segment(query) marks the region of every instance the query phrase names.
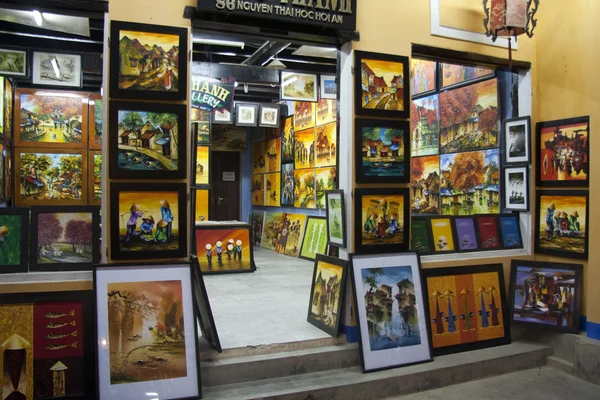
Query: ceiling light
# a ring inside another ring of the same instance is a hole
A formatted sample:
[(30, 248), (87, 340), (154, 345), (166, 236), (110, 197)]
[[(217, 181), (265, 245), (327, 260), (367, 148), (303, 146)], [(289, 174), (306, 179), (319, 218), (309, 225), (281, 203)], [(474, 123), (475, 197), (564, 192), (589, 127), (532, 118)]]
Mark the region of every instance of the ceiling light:
[(245, 44), (244, 42), (234, 41), (222, 40), (212, 39), (208, 39), (196, 37), (193, 37), (193, 43), (197, 43), (211, 45), (217, 45), (233, 47), (238, 47), (242, 49), (244, 49)]
[(275, 70), (283, 70), (287, 68), (287, 66), (280, 61), (278, 60), (280, 59), (275, 58), (272, 62), (268, 64), (266, 68), (272, 69)]
[(43, 18), (41, 13), (37, 10), (33, 10), (32, 12), (35, 23), (39, 26), (42, 26), (43, 22)]
[(237, 54), (232, 52), (214, 52), (211, 54), (226, 56), (230, 56), (234, 57), (238, 55)]
[(51, 64), (54, 71), (56, 77), (59, 78), (60, 78), (60, 70), (59, 70), (56, 57), (55, 57), (51, 59)]
[(247, 94), (249, 89), (248, 84), (249, 83), (244, 83), (244, 93), (245, 93)]
[(306, 56), (311, 57), (326, 58), (337, 59), (338, 52), (336, 48), (328, 47), (323, 47), (311, 46), (303, 45), (293, 52), (292, 55), (299, 56)]

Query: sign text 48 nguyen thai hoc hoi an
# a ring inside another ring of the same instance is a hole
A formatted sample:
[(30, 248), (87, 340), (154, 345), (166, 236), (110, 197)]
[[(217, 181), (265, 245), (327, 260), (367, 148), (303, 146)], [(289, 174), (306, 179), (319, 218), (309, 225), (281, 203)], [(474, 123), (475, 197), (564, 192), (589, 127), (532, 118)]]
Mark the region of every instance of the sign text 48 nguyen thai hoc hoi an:
[(196, 75), (192, 75), (191, 87), (192, 93), (192, 107), (199, 108), (209, 111), (218, 110), (226, 110), (231, 112), (233, 107), (234, 82), (223, 82), (210, 78)]
[(356, 27), (356, 0), (197, 0), (197, 11), (204, 11), (237, 15), (296, 23), (301, 24), (316, 25), (333, 29), (354, 31)]

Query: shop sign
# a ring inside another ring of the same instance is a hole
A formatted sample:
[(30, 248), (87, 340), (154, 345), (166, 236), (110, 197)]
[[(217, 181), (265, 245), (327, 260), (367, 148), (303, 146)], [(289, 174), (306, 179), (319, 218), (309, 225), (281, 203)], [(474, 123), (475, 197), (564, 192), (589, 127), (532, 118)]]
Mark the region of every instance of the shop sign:
[(208, 111), (219, 110), (226, 110), (232, 113), (233, 105), (234, 85), (235, 81), (227, 82), (222, 82), (212, 78), (196, 75), (192, 75), (191, 90), (192, 94), (191, 99), (192, 107), (203, 109)]
[(356, 0), (197, 0), (197, 11), (221, 13), (281, 21), (320, 26), (333, 29), (354, 31), (356, 27)]

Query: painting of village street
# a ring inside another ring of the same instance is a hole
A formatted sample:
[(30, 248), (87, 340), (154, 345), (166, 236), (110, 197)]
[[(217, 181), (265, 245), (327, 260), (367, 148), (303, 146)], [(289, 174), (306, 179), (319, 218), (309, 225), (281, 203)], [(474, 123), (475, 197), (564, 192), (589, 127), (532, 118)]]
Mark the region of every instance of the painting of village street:
[(577, 255), (583, 255), (587, 253), (587, 246), (586, 242), (587, 230), (587, 196), (583, 195), (571, 195), (567, 192), (563, 195), (552, 195), (541, 192), (539, 195), (538, 212), (539, 223), (538, 242), (540, 250), (560, 251), (570, 253)]
[(541, 165), (538, 165), (540, 179), (540, 183), (556, 184), (560, 185), (562, 181), (566, 184), (575, 181), (584, 181), (588, 179), (589, 167), (589, 121), (586, 117), (586, 121), (568, 124), (560, 124), (560, 120), (555, 126), (546, 126), (541, 129), (541, 133), (539, 137), (539, 148), (540, 154), (539, 158)]
[(315, 129), (311, 128), (303, 131), (295, 131), (294, 138), (295, 148), (294, 152), (295, 156), (295, 168), (298, 169), (313, 167), (315, 166)]
[(229, 228), (217, 229), (204, 229), (201, 227), (196, 227), (195, 234), (196, 254), (200, 262), (200, 267), (203, 272), (242, 271), (248, 271), (254, 268), (251, 251), (250, 232), (249, 228), (243, 228), (233, 229)]
[(344, 269), (343, 267), (326, 262), (322, 260), (317, 260), (315, 268), (313, 286), (311, 294), (310, 308), (308, 317), (308, 321), (318, 326), (320, 324), (331, 330), (337, 330), (339, 323), (339, 319), (338, 310), (343, 289), (341, 285)]
[(413, 346), (421, 344), (421, 337), (419, 329), (419, 317), (416, 302), (413, 273), (411, 266), (397, 266), (399, 267), (367, 268), (361, 270), (362, 288), (359, 292), (364, 296), (368, 329), (370, 350), (374, 351)]
[(38, 214), (37, 249), (37, 264), (60, 263), (91, 263), (93, 258), (93, 251), (92, 247), (95, 245), (92, 240), (94, 228), (92, 218), (92, 213), (72, 213), (42, 213)]
[(440, 172), (441, 184), (440, 193), (443, 215), (499, 214), (499, 168), (500, 162), (498, 149), (477, 151), (454, 154), (445, 154), (440, 156)]
[(282, 254), (294, 257), (298, 257), (303, 236), (307, 217), (305, 214), (292, 214), (277, 212), (266, 212), (264, 220), (262, 243), (262, 248), (270, 249)]
[(337, 148), (337, 124), (335, 122), (316, 127), (316, 167), (335, 166), (337, 162), (336, 152)]
[(437, 94), (411, 101), (411, 154), (413, 157), (439, 154), (439, 98)]
[(362, 126), (360, 134), (362, 151), (361, 165), (357, 171), (357, 181), (365, 183), (371, 181), (384, 179), (386, 182), (402, 180), (409, 171), (405, 171), (405, 158), (404, 135), (408, 134), (407, 130), (397, 127), (387, 126), (384, 121), (381, 125)]
[(326, 205), (325, 193), (327, 190), (331, 190), (335, 189), (337, 177), (337, 171), (336, 167), (327, 167), (323, 168), (316, 168), (316, 209), (325, 209)]
[[(163, 34), (150, 32), (119, 30), (119, 65), (118, 88), (151, 91), (179, 92), (179, 35), (173, 34)], [(185, 77), (181, 80), (185, 82)]]
[(409, 89), (405, 87), (405, 77), (409, 71), (405, 71), (404, 67), (404, 63), (380, 60), (364, 59), (361, 60), (361, 79), (362, 87), (361, 106), (365, 109), (372, 109), (392, 111), (404, 111), (408, 105), (404, 104), (404, 91)]
[(83, 179), (82, 168), (84, 164), (84, 156), (80, 154), (31, 153), (26, 153), (22, 152), (19, 157), (20, 177), (20, 195), (21, 201), (40, 200), (83, 200), (83, 190), (82, 183)]
[(439, 214), (440, 200), (440, 181), (439, 156), (416, 157), (411, 159), (411, 210), (413, 214)]
[(497, 78), (440, 93), (440, 150), (441, 154), (498, 147), (499, 143), (498, 138), (499, 113), (498, 106), (498, 83)]
[(404, 207), (405, 197), (402, 195), (366, 195), (362, 197), (362, 234), (360, 240), (360, 244), (369, 246), (376, 245), (381, 245), (400, 244), (404, 243)]
[(294, 170), (294, 207), (301, 208), (316, 208), (316, 191), (315, 182), (316, 176), (314, 168)]
[(20, 127), (18, 139), (21, 143), (25, 142), (37, 144), (48, 143), (62, 144), (66, 147), (80, 147), (85, 146), (87, 138), (87, 129), (83, 129), (83, 115), (84, 111), (81, 97), (42, 96), (34, 94), (20, 94)]
[(106, 288), (107, 292), (110, 375), (111, 385), (179, 378), (187, 376), (186, 348), (182, 296), (182, 282), (178, 281), (127, 282), (108, 283)]

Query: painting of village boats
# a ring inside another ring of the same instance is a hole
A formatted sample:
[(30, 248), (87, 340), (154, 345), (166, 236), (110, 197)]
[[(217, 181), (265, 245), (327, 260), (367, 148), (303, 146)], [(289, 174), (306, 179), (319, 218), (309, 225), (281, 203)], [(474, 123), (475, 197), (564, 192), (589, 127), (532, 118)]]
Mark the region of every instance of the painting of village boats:
[(282, 71), (281, 76), (281, 98), (284, 100), (293, 100), (309, 102), (316, 102), (318, 95), (318, 86), (317, 75), (292, 72)]
[(315, 166), (315, 128), (308, 129), (294, 132), (294, 140), (295, 148), (294, 152), (295, 156), (295, 169), (301, 169)]
[(382, 252), (386, 250), (408, 248), (408, 233), (404, 230), (408, 223), (408, 189), (355, 189), (355, 221), (360, 221), (360, 225), (356, 224), (355, 231), (356, 237), (355, 248), (356, 252)]
[(195, 242), (196, 254), (199, 259), (202, 272), (207, 273), (232, 272), (249, 272), (255, 270), (253, 258), (250, 228), (247, 226), (235, 228), (228, 228), (196, 226), (195, 231)]
[(492, 75), (494, 74), (494, 70), (480, 67), (474, 67), (455, 64), (441, 63), (442, 73), (442, 88), (444, 88), (462, 83)]
[(316, 129), (316, 167), (335, 166), (337, 162), (337, 123), (333, 122), (325, 125), (319, 126)]
[(310, 168), (306, 169), (299, 169), (294, 170), (294, 207), (301, 208), (316, 208), (316, 185), (315, 187), (316, 174), (314, 168)]
[(411, 158), (411, 210), (413, 214), (439, 214), (440, 204), (440, 183), (439, 156), (435, 155), (434, 156), (418, 157)]
[(433, 95), (411, 101), (411, 154), (413, 157), (439, 154), (439, 95)]
[(411, 58), (410, 68), (411, 95), (415, 96), (433, 91), (436, 87), (436, 81), (437, 63), (434, 61), (424, 60), (415, 58)]
[(307, 321), (335, 337), (338, 335), (341, 306), (343, 299), (345, 278), (347, 266), (347, 262), (318, 255), (317, 254), (314, 268), (308, 315)]
[(440, 115), (440, 150), (441, 154), (498, 147), (499, 116), (498, 101), (498, 82), (496, 78), (486, 81), (447, 91), (441, 93), (439, 101)]
[(500, 162), (498, 149), (491, 149), (454, 154), (444, 154), (440, 156), (440, 171), (441, 187), (440, 192), (443, 215), (498, 214), (500, 209), (499, 202), (499, 170)]
[(337, 180), (337, 169), (334, 167), (326, 167), (322, 168), (316, 168), (316, 209), (326, 209), (326, 198), (325, 200), (326, 191), (335, 189)]
[(278, 252), (278, 253), (294, 257), (298, 257), (306, 223), (306, 214), (293, 214), (277, 212), (266, 212), (264, 220), (262, 243), (262, 247)]

